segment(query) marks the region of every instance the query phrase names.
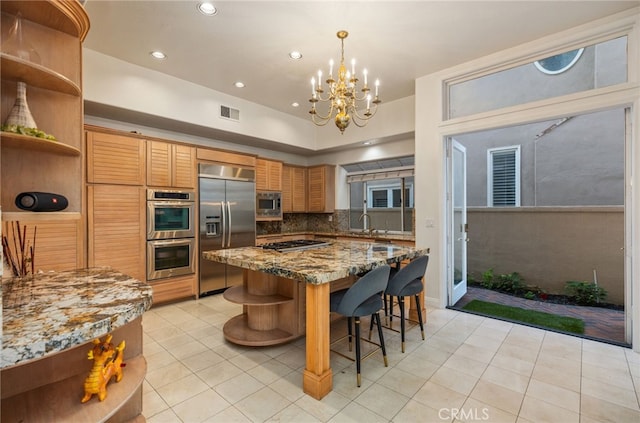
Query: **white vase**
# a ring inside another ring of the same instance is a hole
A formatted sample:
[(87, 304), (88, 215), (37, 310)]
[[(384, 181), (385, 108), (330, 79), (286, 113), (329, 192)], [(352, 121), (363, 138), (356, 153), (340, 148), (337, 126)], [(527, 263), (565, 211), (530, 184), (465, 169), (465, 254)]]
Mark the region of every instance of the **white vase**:
[(17, 82), (17, 93), (14, 105), (5, 121), (5, 125), (17, 125), (29, 128), (37, 128), (36, 123), (29, 109), (26, 98), (26, 83), (22, 82)]

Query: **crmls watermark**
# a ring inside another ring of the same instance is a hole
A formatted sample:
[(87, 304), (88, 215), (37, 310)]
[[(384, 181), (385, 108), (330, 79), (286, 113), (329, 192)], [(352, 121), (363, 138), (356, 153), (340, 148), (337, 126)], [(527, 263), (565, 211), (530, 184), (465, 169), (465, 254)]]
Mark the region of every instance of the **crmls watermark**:
[(438, 413), (440, 419), (449, 421), (453, 420), (472, 421), (485, 421), (489, 419), (489, 409), (487, 408), (477, 409), (479, 408), (471, 408), (466, 410), (462, 408), (441, 408)]

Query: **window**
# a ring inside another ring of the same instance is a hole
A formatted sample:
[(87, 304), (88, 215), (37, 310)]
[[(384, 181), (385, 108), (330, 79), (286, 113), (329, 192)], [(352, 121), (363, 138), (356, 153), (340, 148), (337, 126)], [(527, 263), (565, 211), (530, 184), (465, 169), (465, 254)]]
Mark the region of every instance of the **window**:
[(509, 147), (488, 149), (488, 177), (487, 190), (488, 196), (487, 203), (489, 207), (497, 207), (520, 206), (520, 146), (511, 146)]
[(365, 171), (358, 171), (348, 174), (347, 179), (349, 184), (350, 198), (349, 229), (354, 230), (373, 230), (393, 232), (412, 232), (413, 226), (414, 183), (413, 168), (402, 167), (385, 170), (381, 169), (377, 172)]
[(458, 118), (488, 111), (605, 87), (628, 82), (627, 70), (628, 64), (627, 37), (623, 36), (564, 52), (542, 59), (499, 71), (464, 80), (454, 80), (446, 83), (447, 93), (447, 102), (446, 119)]
[(542, 72), (548, 74), (559, 74), (571, 68), (580, 58), (585, 48), (581, 48), (549, 57), (535, 62), (535, 66)]

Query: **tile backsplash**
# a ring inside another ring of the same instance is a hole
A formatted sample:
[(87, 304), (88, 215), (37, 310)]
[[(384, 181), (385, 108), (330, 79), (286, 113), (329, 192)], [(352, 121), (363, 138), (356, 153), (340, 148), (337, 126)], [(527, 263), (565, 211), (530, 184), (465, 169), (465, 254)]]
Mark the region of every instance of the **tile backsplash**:
[(277, 234), (281, 233), (302, 232), (308, 231), (315, 232), (341, 232), (349, 230), (349, 210), (335, 210), (333, 214), (323, 213), (319, 213), (315, 214), (311, 213), (284, 213), (282, 221), (273, 221), (257, 222), (256, 227), (257, 235)]

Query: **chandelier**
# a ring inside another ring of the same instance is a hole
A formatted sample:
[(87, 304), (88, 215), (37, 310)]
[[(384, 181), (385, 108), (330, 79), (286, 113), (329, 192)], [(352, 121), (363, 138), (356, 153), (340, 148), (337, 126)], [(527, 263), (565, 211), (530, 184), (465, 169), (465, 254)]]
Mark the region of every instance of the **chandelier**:
[[(312, 105), (310, 112), (313, 123), (319, 126), (325, 126), (332, 118), (342, 135), (352, 120), (357, 127), (364, 127), (376, 113), (378, 104), (382, 101), (378, 98), (379, 80), (375, 80), (375, 95), (373, 99), (368, 86), (368, 74), (366, 68), (362, 71), (364, 82), (363, 86), (358, 90), (357, 86), (359, 81), (355, 72), (355, 58), (351, 62), (351, 72), (346, 69), (344, 62), (344, 40), (349, 34), (343, 30), (336, 33), (341, 42), (341, 57), (336, 81), (333, 77), (333, 59), (329, 63), (329, 75), (326, 81), (327, 89), (327, 95), (323, 98), (324, 89), (322, 83), (322, 71), (318, 70), (317, 83), (315, 77), (311, 77), (312, 91), (312, 96), (309, 100)], [(329, 102), (327, 115), (320, 115), (315, 106), (320, 102)], [(366, 101), (366, 109), (363, 108)]]

